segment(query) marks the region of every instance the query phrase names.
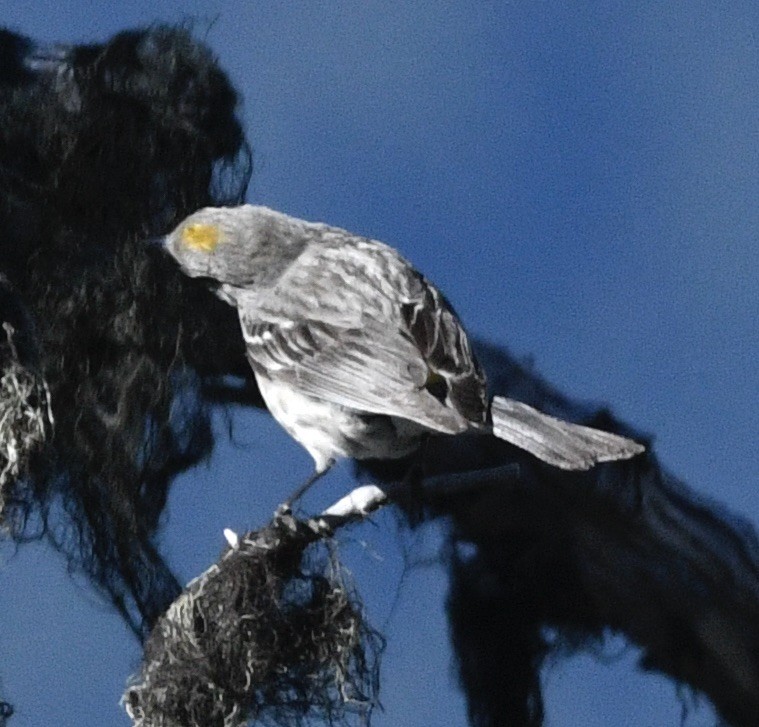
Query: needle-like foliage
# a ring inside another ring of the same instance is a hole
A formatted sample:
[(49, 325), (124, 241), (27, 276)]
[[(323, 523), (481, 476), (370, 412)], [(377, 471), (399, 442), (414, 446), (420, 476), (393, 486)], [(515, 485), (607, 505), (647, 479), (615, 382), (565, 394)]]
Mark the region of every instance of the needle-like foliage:
[[(251, 162), (236, 113), (237, 95), (207, 49), (182, 29), (156, 27), (120, 34), (101, 45), (41, 47), (5, 30), (0, 35), (0, 227), (3, 231), (0, 265), (14, 300), (0, 311), (9, 324), (17, 307), (25, 310), (35, 355), (33, 371), (24, 372), (6, 355), (0, 378), (0, 398), (13, 434), (4, 437), (4, 521), (16, 539), (44, 533), (110, 597), (135, 631), (142, 634), (180, 591), (177, 583), (152, 541), (174, 476), (206, 457), (213, 444), (204, 385), (228, 373), (247, 376), (234, 313), (200, 286), (189, 285), (167, 262), (149, 251), (146, 239), (165, 232), (179, 219), (205, 204), (239, 203), (247, 185)], [(47, 437), (46, 457), (22, 472), (20, 453), (40, 437), (43, 421), (56, 423)]]
[(124, 696), (125, 705), (136, 727), (238, 727), (252, 722), (295, 727), (310, 724), (366, 724), (378, 695), (378, 660), (384, 641), (366, 621), (363, 610), (334, 552), (328, 546), (312, 544), (316, 534), (307, 528), (288, 527), (280, 520), (244, 537), (237, 547), (229, 549), (218, 563), (192, 582), (159, 620), (146, 643), (142, 668)]

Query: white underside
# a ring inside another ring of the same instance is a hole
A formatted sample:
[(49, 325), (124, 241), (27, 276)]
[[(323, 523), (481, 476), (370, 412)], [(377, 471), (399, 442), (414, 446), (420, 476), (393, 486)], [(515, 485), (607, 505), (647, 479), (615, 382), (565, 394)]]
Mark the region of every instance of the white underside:
[(271, 414), (291, 436), (307, 450), (314, 460), (317, 472), (323, 472), (333, 460), (341, 458), (369, 459), (373, 458), (392, 459), (403, 457), (416, 450), (426, 429), (415, 423), (404, 419), (366, 415), (303, 394), (291, 387), (257, 374), (256, 379), (263, 398)]

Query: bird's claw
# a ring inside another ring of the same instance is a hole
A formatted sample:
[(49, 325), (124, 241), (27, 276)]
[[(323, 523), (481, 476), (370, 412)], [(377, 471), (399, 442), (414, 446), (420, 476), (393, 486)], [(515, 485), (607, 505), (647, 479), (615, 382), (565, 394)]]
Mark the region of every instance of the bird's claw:
[(287, 517), (292, 515), (292, 506), (290, 502), (286, 501), (278, 506), (274, 512), (273, 519), (275, 522), (279, 522), (283, 520)]

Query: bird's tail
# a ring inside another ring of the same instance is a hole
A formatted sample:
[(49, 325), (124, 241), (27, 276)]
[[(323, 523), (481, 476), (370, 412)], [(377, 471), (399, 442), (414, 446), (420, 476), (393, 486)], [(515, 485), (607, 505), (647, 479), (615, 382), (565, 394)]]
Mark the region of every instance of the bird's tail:
[(545, 414), (523, 403), (496, 395), (491, 402), (492, 429), (495, 436), (527, 451), (544, 462), (565, 470), (587, 470), (597, 463), (630, 458), (644, 451), (645, 447), (630, 439), (589, 427), (567, 422)]

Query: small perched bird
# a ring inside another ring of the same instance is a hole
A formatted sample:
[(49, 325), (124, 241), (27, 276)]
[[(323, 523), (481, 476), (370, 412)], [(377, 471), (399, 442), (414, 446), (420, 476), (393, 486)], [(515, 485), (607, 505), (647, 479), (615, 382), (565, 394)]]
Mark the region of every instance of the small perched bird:
[(312, 455), (318, 477), (338, 458), (402, 458), (417, 449), (427, 432), (455, 435), (467, 431), (490, 433), (527, 451), (547, 463), (568, 470), (586, 470), (598, 462), (629, 458), (645, 449), (631, 439), (550, 417), (523, 403), (501, 397), (488, 401), (485, 376), (473, 353), (465, 330), (443, 295), (391, 246), (325, 224), (303, 221), (265, 207), (246, 205), (234, 208), (204, 208), (191, 215), (162, 241), (187, 276), (205, 279), (221, 298), (238, 309), (248, 359), (270, 414)]

